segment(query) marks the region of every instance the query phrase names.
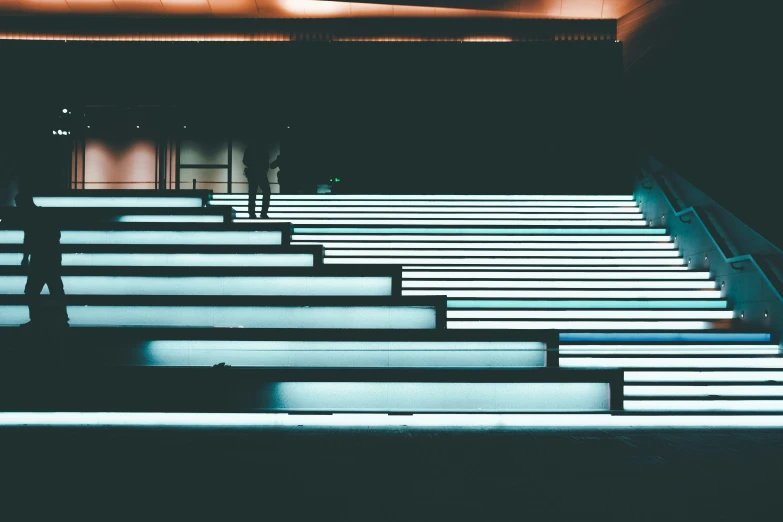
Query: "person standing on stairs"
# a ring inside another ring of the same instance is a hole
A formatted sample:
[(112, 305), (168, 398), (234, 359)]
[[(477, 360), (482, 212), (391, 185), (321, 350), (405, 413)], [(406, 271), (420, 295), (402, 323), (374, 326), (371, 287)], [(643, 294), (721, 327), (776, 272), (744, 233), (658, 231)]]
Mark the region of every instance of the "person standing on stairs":
[(249, 206), (248, 207), (250, 218), (256, 218), (255, 209), (256, 197), (259, 186), (263, 194), (263, 199), (261, 217), (265, 219), (269, 218), (268, 214), (271, 198), (271, 190), (268, 178), (269, 162), (269, 154), (266, 145), (261, 143), (260, 140), (246, 148), (243, 158), (243, 163), (245, 166), (244, 173), (248, 181)]
[[(21, 265), (27, 272), (27, 280), (24, 292), (28, 302), (30, 321), (22, 327), (41, 327), (46, 326), (67, 327), (69, 319), (64, 299), (65, 294), (61, 276), (62, 258), (60, 243), (60, 231), (41, 211), (35, 204), (31, 195), (21, 192), (15, 198), (16, 205), (20, 211), (20, 220), (24, 229), (23, 257)], [(40, 295), (44, 285), (48, 286), (51, 302), (51, 306), (44, 306)]]

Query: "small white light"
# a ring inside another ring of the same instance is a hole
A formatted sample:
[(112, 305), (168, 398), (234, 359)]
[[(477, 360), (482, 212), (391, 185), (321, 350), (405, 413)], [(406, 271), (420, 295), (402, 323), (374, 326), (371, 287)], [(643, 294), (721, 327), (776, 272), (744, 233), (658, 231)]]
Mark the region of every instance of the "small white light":
[(136, 128), (138, 129), (141, 127), (137, 125)]
[(62, 135), (63, 134), (62, 130), (58, 130), (57, 133), (58, 135)]
[(744, 312), (741, 312), (740, 314), (740, 318), (744, 318)]
[(705, 256), (705, 261), (709, 260), (708, 259), (708, 257), (706, 254)]
[(721, 288), (725, 288), (725, 281), (722, 281), (721, 284)]
[(691, 260), (689, 257), (688, 262), (689, 266), (691, 264)]
[(65, 114), (68, 112), (67, 109), (64, 109), (61, 111)]
[(769, 314), (768, 315), (768, 311), (765, 310), (764, 315), (765, 318), (768, 318)]
[(91, 128), (88, 124), (87, 128), (90, 129)]
[(52, 130), (54, 136), (55, 134), (56, 136), (57, 132), (53, 130), (53, 132)]

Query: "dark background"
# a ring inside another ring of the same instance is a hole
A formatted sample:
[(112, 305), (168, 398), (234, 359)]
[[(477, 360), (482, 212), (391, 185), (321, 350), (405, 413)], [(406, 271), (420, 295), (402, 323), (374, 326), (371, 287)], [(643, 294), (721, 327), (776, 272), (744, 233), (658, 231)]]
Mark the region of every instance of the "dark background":
[[(616, 151), (619, 131), (617, 110), (622, 78), (622, 45), (610, 41), (594, 42), (510, 43), (140, 43), (6, 42), (1, 45), (7, 77), (3, 144), (12, 143), (10, 168), (26, 176), (35, 168), (44, 176), (55, 170), (39, 153), (64, 140), (50, 135), (63, 106), (80, 113), (85, 105), (107, 105), (129, 109), (126, 116), (104, 123), (106, 133), (135, 132), (134, 122), (142, 118), (145, 130), (156, 135), (175, 133), (187, 122), (189, 133), (233, 135), (262, 132), (274, 138), (289, 124), (294, 131), (305, 167), (322, 178), (340, 177), (343, 191), (395, 193), (628, 193), (631, 185), (620, 183)], [(74, 123), (76, 136), (84, 128)]]

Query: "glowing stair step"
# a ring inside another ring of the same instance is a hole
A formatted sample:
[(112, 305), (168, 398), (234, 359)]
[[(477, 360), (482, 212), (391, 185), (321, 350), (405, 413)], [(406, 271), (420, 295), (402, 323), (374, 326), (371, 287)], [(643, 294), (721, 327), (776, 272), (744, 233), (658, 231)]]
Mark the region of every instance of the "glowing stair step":
[[(683, 264), (678, 251), (672, 250), (575, 250), (517, 249), (478, 250), (470, 249), (379, 249), (367, 246), (359, 249), (347, 249), (331, 248), (326, 246), (326, 256), (337, 257), (437, 257), (443, 258), (456, 257), (482, 257), (552, 258), (565, 257), (571, 259), (579, 259), (600, 258), (604, 259), (627, 258), (639, 258), (641, 263), (655, 262), (660, 260), (660, 264)], [(676, 258), (677, 263), (669, 261)]]
[[(234, 213), (231, 207), (138, 207), (134, 208), (112, 207), (57, 207), (40, 209), (36, 212), (43, 218), (62, 225), (68, 223), (70, 228), (74, 228), (73, 224), (112, 223), (231, 223), (234, 218)], [(24, 218), (24, 214), (15, 207), (0, 207), (0, 222), (5, 226), (13, 224)]]
[[(364, 200), (387, 201), (516, 201), (587, 201), (622, 202), (626, 204), (636, 204), (633, 195), (486, 195), (482, 194), (474, 195), (470, 194), (438, 195), (358, 194), (333, 194), (301, 195), (275, 194), (271, 198), (276, 201), (281, 200), (308, 201), (347, 201)], [(248, 199), (248, 194), (213, 194), (213, 200)]]
[(691, 344), (620, 344), (616, 345), (606, 344), (599, 345), (591, 344), (560, 345), (559, 352), (562, 356), (611, 355), (615, 356), (630, 355), (651, 355), (655, 356), (668, 355), (674, 355), (678, 356), (687, 355), (707, 356), (714, 355), (722, 356), (729, 355), (780, 355), (780, 347), (775, 344), (736, 344), (728, 343), (724, 344), (695, 343)]
[(580, 252), (584, 250), (615, 251), (641, 250), (646, 251), (675, 251), (673, 243), (640, 242), (636, 243), (626, 242), (613, 243), (599, 242), (580, 243), (574, 242), (479, 242), (463, 241), (459, 242), (431, 241), (425, 236), (421, 237), (419, 242), (398, 242), (389, 240), (341, 242), (337, 241), (301, 241), (295, 238), (291, 240), (293, 244), (319, 244), (328, 249), (377, 249), (393, 251), (412, 249), (420, 249), (483, 250), (521, 250), (539, 251), (568, 250)]
[(511, 319), (534, 320), (544, 319), (549, 320), (624, 320), (631, 319), (654, 320), (699, 320), (706, 321), (729, 320), (734, 318), (734, 310), (638, 310), (620, 309), (576, 310), (448, 310), (447, 319)]
[(431, 280), (456, 282), (463, 280), (468, 280), (477, 283), (487, 280), (524, 281), (531, 280), (535, 281), (552, 280), (564, 283), (571, 280), (636, 281), (707, 281), (712, 277), (709, 272), (686, 271), (677, 273), (653, 271), (619, 271), (615, 272), (605, 271), (601, 272), (591, 271), (548, 271), (498, 270), (494, 271), (470, 269), (461, 270), (455, 269), (450, 270), (436, 269), (430, 267), (424, 268), (403, 267), (403, 276), (406, 281), (424, 281)]
[(636, 289), (624, 290), (588, 290), (554, 289), (508, 290), (473, 290), (431, 289), (423, 290), (403, 289), (403, 295), (444, 295), (452, 299), (461, 298), (503, 298), (540, 299), (545, 298), (568, 299), (686, 299), (716, 299), (721, 297), (721, 292), (717, 290), (640, 290)]
[(671, 412), (783, 412), (783, 400), (771, 398), (767, 399), (760, 399), (736, 398), (732, 400), (721, 398), (707, 400), (690, 399), (678, 400), (624, 400), (624, 409), (628, 411)]
[[(63, 245), (62, 263), (64, 267), (253, 267), (267, 268), (272, 267), (306, 267), (321, 266), (323, 261), (323, 250), (315, 246), (252, 246), (212, 245), (123, 245), (99, 244), (97, 245)], [(0, 245), (0, 267), (19, 266), (22, 258), (21, 245)]]
[[(236, 269), (182, 267), (168, 268), (74, 268), (65, 268), (61, 272), (66, 293), (80, 295), (199, 295), (302, 296), (399, 296), (400, 271), (398, 267), (365, 267), (360, 269), (310, 268), (269, 269), (243, 268)], [(0, 294), (22, 296), (27, 279), (20, 267), (0, 268)]]
[(430, 280), (411, 280), (406, 277), (403, 281), (403, 288), (408, 289), (419, 288), (442, 289), (468, 289), (472, 288), (485, 289), (529, 289), (534, 288), (555, 289), (559, 288), (570, 289), (667, 289), (671, 290), (690, 289), (716, 289), (715, 282), (707, 280), (677, 280), (673, 281), (649, 280), (634, 281), (616, 280), (592, 280), (588, 281), (572, 280), (545, 280), (541, 281), (525, 280), (459, 280), (455, 281), (434, 279)]
[[(270, 208), (268, 213), (271, 220), (309, 221), (326, 219), (333, 220), (357, 219), (373, 221), (377, 219), (391, 220), (389, 219), (422, 220), (425, 224), (431, 220), (461, 220), (465, 222), (471, 222), (477, 220), (500, 220), (511, 225), (515, 221), (547, 221), (551, 220), (580, 221), (608, 221), (611, 226), (615, 221), (618, 226), (634, 224), (639, 221), (646, 225), (644, 218), (641, 214), (593, 213), (523, 213), (503, 213), (493, 212), (476, 213), (436, 212), (379, 212), (375, 211), (355, 212), (333, 211), (320, 212), (316, 211), (300, 212), (277, 210)], [(236, 219), (242, 220), (249, 218), (248, 209), (243, 207), (232, 207), (236, 212)]]
[(378, 242), (382, 244), (389, 242), (414, 242), (418, 244), (425, 243), (457, 242), (461, 245), (476, 244), (487, 242), (492, 245), (487, 248), (498, 248), (495, 243), (523, 244), (529, 241), (532, 247), (552, 245), (551, 248), (576, 248), (575, 246), (567, 246), (573, 243), (581, 244), (580, 248), (593, 248), (590, 243), (621, 244), (630, 248), (672, 248), (673, 244), (668, 236), (661, 234), (640, 235), (626, 234), (603, 235), (599, 234), (592, 235), (544, 234), (503, 234), (501, 228), (498, 234), (493, 234), (491, 229), (473, 234), (451, 233), (447, 230), (436, 231), (431, 233), (418, 233), (412, 230), (399, 233), (381, 233), (370, 231), (363, 233), (302, 233), (300, 228), (294, 227), (292, 241), (325, 244), (329, 242)]
[(643, 356), (635, 357), (612, 356), (578, 357), (561, 357), (560, 362), (561, 367), (576, 368), (657, 368), (664, 369), (671, 368), (692, 369), (696, 368), (729, 369), (783, 369), (783, 358), (772, 356), (695, 356), (691, 355), (679, 357), (675, 356), (664, 357)]
[[(584, 320), (531, 320), (527, 321), (513, 320), (468, 320), (448, 319), (447, 328), (452, 329), (480, 329), (533, 330), (552, 329), (564, 331), (575, 330), (612, 330), (616, 331), (631, 330), (709, 330), (721, 327), (728, 328), (731, 324), (727, 321), (654, 320), (596, 320), (592, 321)], [(584, 367), (578, 364), (573, 364), (572, 367)]]
[(475, 218), (463, 219), (387, 218), (356, 218), (330, 217), (327, 213), (323, 218), (305, 217), (290, 217), (290, 216), (266, 219), (240, 219), (239, 222), (250, 223), (274, 223), (276, 219), (282, 221), (294, 221), (299, 226), (314, 225), (323, 225), (327, 226), (340, 225), (417, 225), (421, 226), (446, 225), (452, 226), (456, 225), (469, 227), (474, 226), (484, 226), (573, 227), (577, 226), (592, 227), (604, 226), (617, 227), (645, 227), (648, 223), (643, 220), (601, 219), (482, 219)]
[[(329, 203), (315, 202), (283, 202), (277, 201), (269, 207), (271, 212), (280, 213), (294, 212), (355, 213), (378, 212), (400, 214), (412, 213), (426, 215), (447, 213), (471, 215), (488, 213), (508, 215), (525, 214), (575, 214), (579, 215), (600, 214), (610, 214), (614, 216), (642, 217), (641, 209), (634, 206), (589, 206), (571, 206), (565, 203), (561, 206), (548, 205), (524, 206), (502, 203), (491, 205), (479, 205), (427, 202), (403, 202), (391, 205), (368, 202), (333, 202)], [(208, 208), (217, 209), (233, 208), (239, 212), (247, 212), (248, 206), (247, 201), (213, 201)]]
[(651, 310), (670, 309), (700, 309), (723, 310), (728, 308), (728, 302), (723, 299), (700, 300), (696, 299), (681, 299), (677, 300), (655, 299), (598, 299), (594, 300), (586, 299), (531, 299), (527, 300), (509, 299), (448, 299), (448, 309), (492, 309), (496, 310), (513, 309), (604, 309), (608, 310), (623, 309)]
[[(68, 360), (74, 364), (93, 366), (211, 366), (219, 363), (247, 367), (283, 367), (444, 368), (541, 368), (556, 365), (557, 334), (545, 332), (530, 332), (525, 335), (504, 332), (429, 330), (262, 330), (240, 329), (78, 328), (72, 327), (67, 334)], [(28, 340), (25, 333), (13, 328), (0, 329), (0, 337), (6, 347), (23, 346)]]
[(251, 368), (149, 368), (105, 368), (98, 372), (87, 369), (74, 369), (68, 372), (24, 372), (3, 370), (0, 376), (0, 407), (4, 411), (36, 411), (79, 412), (97, 411), (236, 412), (296, 412), (457, 413), (574, 412), (604, 413), (620, 408), (621, 386), (616, 372), (567, 371), (544, 369), (476, 369), (300, 368), (273, 369)]
[(640, 267), (684, 266), (682, 258), (655, 258), (651, 259), (637, 258), (569, 258), (564, 257), (556, 258), (506, 257), (403, 257), (397, 256), (375, 257), (363, 257), (359, 256), (345, 257), (338, 257), (330, 254), (323, 262), (331, 264), (390, 264), (413, 265), (471, 265), (482, 264), (486, 265), (521, 266), (529, 265), (538, 267), (565, 266), (584, 268), (590, 266), (607, 266), (612, 267), (625, 266)]
[[(83, 296), (65, 295), (71, 326), (145, 326), (230, 328), (377, 329), (437, 329), (445, 327), (445, 300), (436, 297), (422, 298), (400, 297), (348, 297), (318, 296), (296, 297), (197, 296)], [(28, 321), (27, 300), (22, 296), (0, 296), (0, 326), (18, 325)]]
[(130, 208), (184, 208), (205, 207), (210, 197), (210, 191), (185, 191), (111, 190), (86, 190), (84, 191), (73, 191), (66, 195), (55, 196), (41, 195), (34, 195), (34, 203), (41, 207), (88, 208), (92, 207), (105, 208), (109, 207)]
[(320, 235), (324, 234), (341, 235), (384, 235), (441, 235), (455, 237), (466, 236), (540, 236), (556, 238), (560, 236), (611, 237), (613, 241), (623, 240), (623, 236), (636, 238), (643, 237), (649, 237), (655, 240), (669, 240), (666, 229), (649, 227), (641, 228), (629, 227), (623, 228), (597, 227), (567, 228), (554, 227), (542, 228), (516, 228), (504, 226), (487, 226), (483, 227), (463, 226), (445, 226), (435, 227), (422, 225), (402, 227), (368, 226), (359, 227), (355, 226), (334, 227), (330, 223), (320, 227), (304, 226), (295, 222), (294, 227), (294, 234)]
[[(124, 244), (145, 245), (154, 244), (163, 245), (167, 244), (192, 245), (274, 245), (289, 244), (291, 227), (286, 223), (256, 225), (232, 223), (126, 223), (99, 224), (74, 230), (65, 229), (61, 231), (61, 244)], [(22, 244), (24, 235), (22, 230), (0, 230), (0, 244)]]

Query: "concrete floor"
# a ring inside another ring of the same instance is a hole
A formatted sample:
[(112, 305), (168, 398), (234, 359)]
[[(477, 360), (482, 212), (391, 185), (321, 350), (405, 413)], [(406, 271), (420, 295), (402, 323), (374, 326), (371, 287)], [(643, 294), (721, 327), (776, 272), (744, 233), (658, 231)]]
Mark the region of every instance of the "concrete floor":
[(51, 515), (109, 520), (123, 519), (192, 518), (270, 520), (559, 520), (662, 521), (727, 520), (735, 521), (780, 520), (783, 459), (783, 430), (584, 430), (461, 430), (293, 427), (249, 430), (118, 428), (5, 428), (0, 431), (0, 505), (8, 520), (50, 519)]

